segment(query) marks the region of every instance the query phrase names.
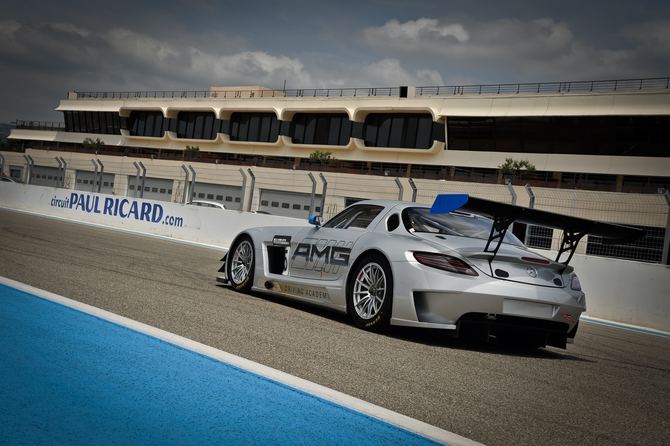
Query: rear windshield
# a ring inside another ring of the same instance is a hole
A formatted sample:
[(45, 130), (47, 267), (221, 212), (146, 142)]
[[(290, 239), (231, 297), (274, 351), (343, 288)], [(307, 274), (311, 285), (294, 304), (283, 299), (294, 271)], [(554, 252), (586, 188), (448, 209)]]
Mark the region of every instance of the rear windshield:
[[(403, 211), (403, 222), (407, 230), (412, 233), (432, 233), (467, 237), (479, 239), (488, 240), (491, 230), (493, 222), (489, 219), (483, 217), (455, 212), (442, 214), (431, 214), (429, 208), (408, 208)], [(524, 246), (522, 242), (510, 232), (508, 230), (502, 243), (510, 244), (522, 247)]]

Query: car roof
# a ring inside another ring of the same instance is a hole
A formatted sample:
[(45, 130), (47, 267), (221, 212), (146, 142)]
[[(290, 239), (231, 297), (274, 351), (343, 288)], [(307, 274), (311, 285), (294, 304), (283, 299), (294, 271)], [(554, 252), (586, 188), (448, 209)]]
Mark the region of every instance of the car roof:
[(430, 207), (430, 205), (426, 204), (407, 201), (391, 200), (364, 200), (352, 204), (348, 207), (359, 205), (375, 205), (382, 206), (388, 209), (396, 208), (403, 209), (409, 207)]

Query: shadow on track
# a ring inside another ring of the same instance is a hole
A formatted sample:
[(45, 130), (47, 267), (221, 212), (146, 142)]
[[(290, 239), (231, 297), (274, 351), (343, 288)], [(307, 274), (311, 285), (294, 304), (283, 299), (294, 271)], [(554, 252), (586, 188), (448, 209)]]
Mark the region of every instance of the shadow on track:
[[(552, 347), (544, 348), (532, 348), (512, 345), (498, 341), (495, 337), (490, 337), (488, 342), (451, 338), (444, 330), (394, 326), (390, 326), (377, 335), (414, 343), (457, 350), (472, 351), (497, 355), (586, 362), (593, 362), (569, 354), (566, 350), (556, 349)], [(353, 328), (357, 328), (349, 315), (336, 312), (306, 303), (268, 294), (253, 292), (246, 295), (256, 299), (260, 299), (337, 322)], [(224, 288), (234, 292), (230, 287), (217, 283), (217, 287)]]

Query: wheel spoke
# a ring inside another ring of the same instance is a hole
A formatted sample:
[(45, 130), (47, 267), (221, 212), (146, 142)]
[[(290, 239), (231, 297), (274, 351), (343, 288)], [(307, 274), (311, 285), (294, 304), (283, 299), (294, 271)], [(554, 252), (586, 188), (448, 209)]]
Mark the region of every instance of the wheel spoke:
[(376, 316), (382, 307), (386, 293), (386, 277), (383, 268), (379, 265), (375, 263), (369, 263), (360, 270), (356, 278), (353, 289), (353, 302), (354, 308), (359, 317), (366, 320), (371, 319)]
[(253, 252), (250, 243), (247, 241), (243, 241), (236, 249), (231, 264), (231, 272), (232, 278), (235, 282), (240, 283), (250, 274), (253, 257)]

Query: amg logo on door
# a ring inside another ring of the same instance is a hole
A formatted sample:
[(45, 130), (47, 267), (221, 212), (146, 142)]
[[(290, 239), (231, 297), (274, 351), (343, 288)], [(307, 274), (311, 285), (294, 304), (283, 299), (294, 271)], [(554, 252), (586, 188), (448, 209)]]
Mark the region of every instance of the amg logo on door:
[[(349, 261), (352, 243), (350, 241), (346, 247), (343, 241), (331, 240), (325, 240), (305, 239), (303, 243), (299, 243), (291, 259), (291, 268), (318, 271), (325, 273), (337, 273), (339, 266), (347, 266)], [(308, 243), (312, 240), (314, 240), (314, 243)]]

